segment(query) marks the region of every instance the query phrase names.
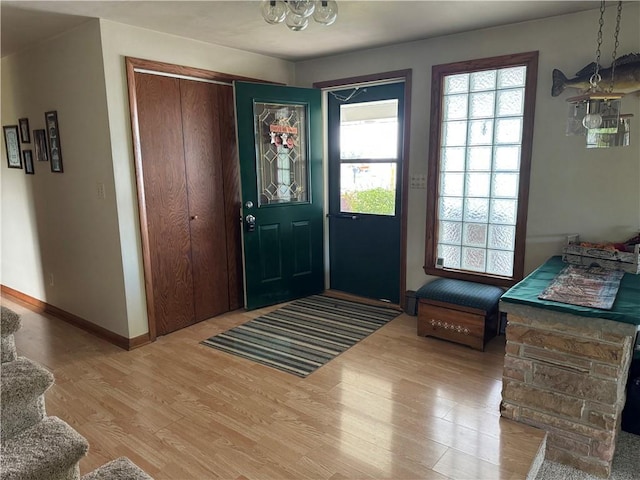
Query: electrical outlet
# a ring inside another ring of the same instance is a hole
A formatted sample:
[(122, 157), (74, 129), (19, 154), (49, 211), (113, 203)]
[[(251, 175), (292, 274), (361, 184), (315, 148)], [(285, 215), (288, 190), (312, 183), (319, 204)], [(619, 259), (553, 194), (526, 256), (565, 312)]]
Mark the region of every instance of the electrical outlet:
[(49, 286), (54, 286), (54, 277), (53, 273), (50, 273), (49, 276)]
[(412, 174), (410, 180), (410, 188), (415, 189), (426, 189), (426, 174)]
[(97, 182), (97, 196), (98, 198), (103, 200), (106, 199), (106, 193), (105, 184), (102, 182)]

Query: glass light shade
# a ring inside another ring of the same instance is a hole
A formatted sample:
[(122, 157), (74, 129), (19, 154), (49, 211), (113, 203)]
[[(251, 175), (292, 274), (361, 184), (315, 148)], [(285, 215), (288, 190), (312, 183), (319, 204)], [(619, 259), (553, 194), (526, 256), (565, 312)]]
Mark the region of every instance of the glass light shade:
[(338, 12), (338, 6), (336, 1), (332, 0), (317, 0), (316, 3), (315, 10), (313, 14), (313, 17), (315, 21), (326, 26), (332, 25), (336, 21)]
[(313, 0), (289, 0), (287, 3), (290, 11), (294, 14), (305, 18), (311, 16), (314, 12), (316, 6)]
[(274, 24), (281, 23), (285, 18), (287, 11), (284, 1), (280, 0), (263, 0), (262, 5), (262, 15), (266, 22), (270, 24)]
[(566, 135), (611, 134), (616, 133), (618, 125), (618, 118), (620, 114), (621, 99), (624, 94), (619, 93), (597, 92), (591, 92), (583, 95), (567, 99), (569, 106), (569, 113), (567, 119)]
[(620, 114), (618, 118), (614, 117), (603, 117), (601, 126), (597, 128), (587, 130), (586, 139), (586, 148), (599, 148), (622, 147), (630, 145), (630, 121), (633, 114)]
[(285, 23), (290, 30), (295, 31), (301, 31), (307, 28), (309, 22), (308, 18), (294, 14), (291, 10), (286, 14)]

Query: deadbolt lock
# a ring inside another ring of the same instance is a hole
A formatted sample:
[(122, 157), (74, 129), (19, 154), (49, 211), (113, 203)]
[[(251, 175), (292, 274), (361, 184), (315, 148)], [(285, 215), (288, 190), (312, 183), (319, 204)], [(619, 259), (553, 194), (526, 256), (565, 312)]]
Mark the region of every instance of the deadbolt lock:
[(247, 232), (251, 232), (255, 231), (256, 224), (255, 226), (256, 218), (252, 215), (250, 214), (245, 217), (245, 223)]

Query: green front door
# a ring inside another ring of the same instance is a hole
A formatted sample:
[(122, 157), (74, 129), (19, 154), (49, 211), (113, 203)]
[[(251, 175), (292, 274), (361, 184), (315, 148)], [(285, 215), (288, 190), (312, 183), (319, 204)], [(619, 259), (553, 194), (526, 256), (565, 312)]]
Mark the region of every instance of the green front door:
[(246, 309), (253, 309), (317, 293), (324, 291), (323, 238), (322, 130), (321, 95), (319, 90), (241, 82), (235, 82), (235, 90), (237, 125), (242, 197), (243, 251)]
[(404, 122), (404, 82), (328, 92), (329, 214), (330, 286), (334, 289), (373, 299), (378, 299), (397, 304), (400, 300), (402, 187)]

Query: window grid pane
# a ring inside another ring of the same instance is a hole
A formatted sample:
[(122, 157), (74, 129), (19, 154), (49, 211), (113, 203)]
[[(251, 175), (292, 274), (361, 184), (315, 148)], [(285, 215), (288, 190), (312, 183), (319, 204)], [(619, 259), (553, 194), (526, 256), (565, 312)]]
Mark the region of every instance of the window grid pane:
[(439, 227), (437, 252), (446, 268), (509, 277), (513, 275), (520, 160), (524, 106), (526, 67), (511, 67), (445, 77), (444, 103), (447, 112), (442, 125), (442, 145), (440, 158), (441, 186), (438, 199)]

